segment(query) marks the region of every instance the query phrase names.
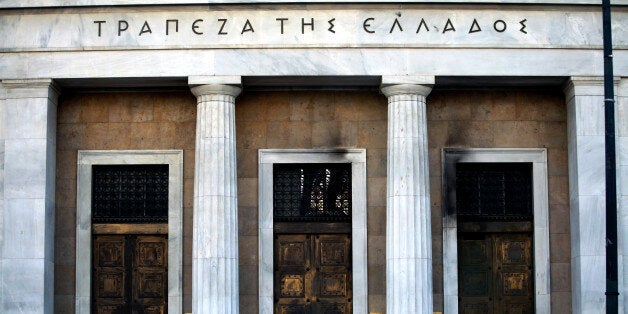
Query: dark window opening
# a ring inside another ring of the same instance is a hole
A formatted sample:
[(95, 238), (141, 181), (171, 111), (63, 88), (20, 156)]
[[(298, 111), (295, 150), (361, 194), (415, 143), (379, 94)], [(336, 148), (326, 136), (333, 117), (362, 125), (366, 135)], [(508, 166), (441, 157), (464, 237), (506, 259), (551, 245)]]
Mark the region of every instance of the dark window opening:
[(274, 221), (279, 222), (302, 222), (306, 221), (329, 222), (351, 222), (351, 163), (342, 164), (273, 164), (273, 193)]
[(457, 163), (456, 168), (456, 202), (458, 221), (527, 221), (531, 220), (533, 213), (532, 172), (532, 163)]
[(92, 165), (92, 223), (158, 223), (167, 222), (168, 216), (168, 193), (169, 165)]

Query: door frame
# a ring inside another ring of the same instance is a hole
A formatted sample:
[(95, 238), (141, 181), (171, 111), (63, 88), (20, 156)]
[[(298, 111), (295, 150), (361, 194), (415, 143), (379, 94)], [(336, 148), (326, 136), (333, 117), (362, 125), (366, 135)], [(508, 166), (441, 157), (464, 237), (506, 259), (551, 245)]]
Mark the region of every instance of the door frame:
[(183, 255), (182, 249), (183, 191), (183, 150), (79, 150), (77, 164), (77, 205), (76, 228), (76, 284), (75, 313), (91, 313), (92, 269), (91, 270), (92, 241), (91, 201), (92, 185), (92, 165), (169, 164), (168, 209), (168, 313), (181, 314), (183, 291), (182, 279), (183, 275), (182, 268)]
[(351, 222), (353, 295), (353, 313), (368, 313), (368, 305), (367, 226), (366, 167), (366, 149), (259, 149), (259, 162), (258, 174), (259, 230), (259, 313), (273, 313), (274, 309), (274, 273), (273, 250), (274, 244), (273, 235), (274, 231), (273, 216), (273, 164), (278, 163), (351, 163), (352, 175), (352, 218)]
[(532, 163), (533, 222), (533, 248), (535, 309), (537, 313), (551, 313), (550, 294), (550, 265), (549, 242), (549, 211), (547, 161), (547, 150), (542, 148), (444, 148), (442, 152), (442, 161), (443, 243), (443, 279), (444, 313), (458, 313), (458, 240), (455, 183), (456, 163)]

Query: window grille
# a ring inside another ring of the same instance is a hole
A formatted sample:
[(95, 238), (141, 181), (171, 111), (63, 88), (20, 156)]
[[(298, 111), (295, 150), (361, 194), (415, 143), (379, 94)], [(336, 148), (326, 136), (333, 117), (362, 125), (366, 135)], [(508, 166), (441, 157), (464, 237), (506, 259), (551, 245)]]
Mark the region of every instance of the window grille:
[(169, 173), (168, 164), (163, 165), (92, 165), (92, 222), (97, 223), (137, 223), (166, 222), (168, 217), (168, 187)]
[(456, 203), (459, 220), (465, 221), (484, 220), (515, 221), (531, 220), (533, 211), (532, 178), (532, 163), (457, 163), (456, 168)]
[(351, 164), (346, 164), (274, 164), (273, 171), (273, 190), (274, 220), (278, 222), (305, 221), (334, 222), (351, 222)]

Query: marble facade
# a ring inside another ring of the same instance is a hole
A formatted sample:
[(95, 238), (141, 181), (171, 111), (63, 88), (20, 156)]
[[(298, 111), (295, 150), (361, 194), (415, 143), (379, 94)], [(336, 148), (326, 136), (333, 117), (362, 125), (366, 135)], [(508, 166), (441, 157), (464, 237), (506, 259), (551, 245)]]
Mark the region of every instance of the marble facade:
[[(0, 3), (0, 128), (0, 313), (52, 313), (54, 309), (55, 270), (55, 195), (57, 98), (67, 90), (126, 88), (187, 88), (197, 97), (192, 266), (192, 309), (199, 313), (237, 313), (241, 311), (238, 244), (238, 187), (236, 142), (249, 139), (235, 139), (237, 96), (249, 88), (291, 90), (299, 76), (310, 80), (304, 87), (328, 90), (345, 89), (338, 79), (355, 80), (358, 88), (380, 89), (389, 100), (386, 214), (386, 307), (388, 313), (431, 313), (434, 309), (432, 252), (443, 248), (433, 246), (431, 190), (441, 189), (430, 184), (426, 108), (431, 89), (460, 87), (482, 76), (491, 88), (564, 84), (567, 121), (571, 250), (570, 254), (572, 309), (573, 313), (598, 313), (604, 309), (604, 203), (604, 141), (601, 33), (601, 17), (597, 7), (574, 5), (594, 3), (587, 0), (577, 2), (531, 0), (473, 1), (474, 5), (462, 6), (460, 1), (442, 1), (448, 5), (409, 2), (398, 5), (378, 1), (364, 7), (356, 4), (315, 4), (285, 6), (281, 1), (208, 1), (186, 1), (186, 6), (162, 0), (163, 6), (122, 6), (133, 1), (80, 1), (70, 8), (55, 0), (37, 0), (28, 5), (11, 0)], [(617, 106), (617, 146), (618, 156), (621, 307), (628, 305), (627, 211), (628, 141), (628, 59), (628, 3), (614, 2), (613, 26)], [(356, 314), (368, 311), (369, 284), (365, 273), (354, 288)], [(536, 272), (542, 287), (536, 287), (540, 308), (549, 311), (549, 274)], [(537, 264), (549, 262), (548, 241), (536, 243)], [(260, 313), (269, 311), (272, 295), (264, 294), (260, 269)], [(366, 243), (354, 246), (354, 258), (367, 256)], [(547, 225), (535, 224), (535, 234), (547, 239)], [(180, 286), (171, 304), (181, 311)], [(262, 255), (269, 252), (260, 239), (259, 265), (262, 270)], [(259, 236), (269, 236), (262, 223), (269, 223), (260, 217)], [(357, 229), (352, 232), (366, 234), (366, 216)], [(249, 83), (261, 78), (270, 79), (273, 83)], [(354, 270), (366, 272), (370, 265), (362, 265)], [(76, 313), (87, 313), (85, 307), (76, 306)], [(373, 162), (361, 155), (360, 163)]]

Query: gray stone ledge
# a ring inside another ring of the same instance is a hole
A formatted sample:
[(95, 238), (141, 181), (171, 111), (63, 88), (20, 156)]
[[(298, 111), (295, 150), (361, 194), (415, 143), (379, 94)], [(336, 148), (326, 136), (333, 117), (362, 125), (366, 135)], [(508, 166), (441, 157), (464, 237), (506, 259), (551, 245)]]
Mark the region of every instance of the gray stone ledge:
[[(187, 0), (183, 1), (161, 0), (80, 0), (76, 1), (60, 0), (33, 0), (29, 1), (17, 0), (0, 0), (0, 8), (27, 8), (48, 7), (93, 6), (138, 5), (156, 5), (179, 4), (271, 4), (294, 3), (294, 0)], [(597, 0), (468, 0), (464, 1), (458, 0), (424, 0), (419, 3), (458, 3), (462, 4), (469, 3), (496, 4), (558, 4), (597, 5), (601, 2)], [(418, 1), (406, 0), (344, 0), (343, 3), (418, 3)], [(628, 1), (624, 0), (611, 0), (611, 4), (616, 5), (628, 5)], [(329, 3), (329, 0), (308, 0), (301, 3)]]

